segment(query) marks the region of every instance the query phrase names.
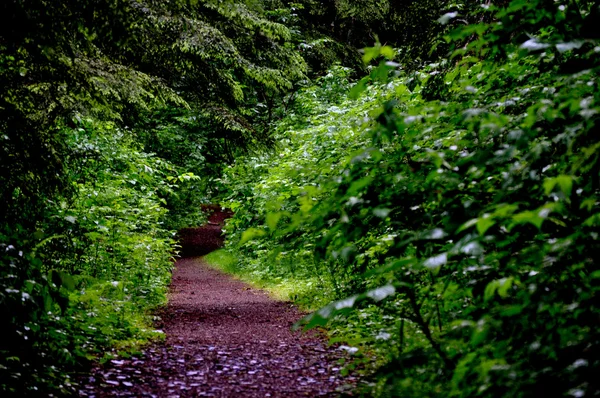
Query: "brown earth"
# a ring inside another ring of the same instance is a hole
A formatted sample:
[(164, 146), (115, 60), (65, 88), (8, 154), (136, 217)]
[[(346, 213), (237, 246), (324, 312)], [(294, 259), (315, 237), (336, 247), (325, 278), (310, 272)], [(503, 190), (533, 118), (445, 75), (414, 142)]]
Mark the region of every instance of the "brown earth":
[(179, 231), (180, 242), (181, 246), (181, 256), (186, 257), (203, 256), (221, 247), (223, 243), (222, 229), (225, 220), (233, 215), (231, 211), (226, 209), (222, 210), (220, 207), (213, 205), (203, 205), (203, 211), (210, 214), (207, 225), (199, 228), (185, 228)]
[[(294, 397), (339, 396), (354, 383), (353, 377), (340, 377), (338, 361), (343, 355), (340, 351), (330, 347), (318, 335), (295, 333), (289, 328), (304, 315), (288, 303), (273, 300), (266, 294), (211, 268), (199, 257), (186, 257), (177, 261), (172, 281), (168, 305), (162, 315), (162, 327), (167, 336), (165, 342), (148, 347), (140, 357), (116, 359), (94, 369), (92, 375), (84, 382), (78, 394), (82, 397), (102, 397), (107, 396), (130, 397), (195, 397), (200, 396), (223, 397)], [(221, 229), (223, 220), (231, 214), (216, 209), (209, 219), (209, 225), (201, 228), (184, 230), (181, 234), (183, 251), (186, 255), (204, 254), (222, 245)]]

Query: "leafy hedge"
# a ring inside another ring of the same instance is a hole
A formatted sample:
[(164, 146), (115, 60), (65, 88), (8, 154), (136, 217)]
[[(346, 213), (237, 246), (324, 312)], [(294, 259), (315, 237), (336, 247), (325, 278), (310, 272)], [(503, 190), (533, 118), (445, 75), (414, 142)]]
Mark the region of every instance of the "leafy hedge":
[[(271, 144), (266, 126), (274, 116), (274, 106), (310, 72), (297, 44), (306, 40), (302, 34), (278, 21), (277, 2), (168, 1), (10, 0), (0, 3), (0, 12), (12, 21), (0, 25), (0, 192), (0, 314), (6, 322), (0, 348), (0, 395), (44, 395), (72, 390), (67, 373), (93, 357), (155, 337), (148, 312), (164, 302), (173, 257), (177, 252), (174, 229), (203, 223), (204, 218), (199, 205), (209, 200), (211, 181), (223, 165), (238, 154)], [(323, 55), (306, 50), (316, 65), (324, 60), (329, 43), (320, 46)]]
[(39, 221), (33, 234), (21, 226), (5, 226), (0, 235), (3, 266), (0, 273), (3, 288), (0, 292), (0, 311), (8, 325), (1, 343), (0, 376), (2, 391), (18, 395), (32, 395), (53, 389), (65, 392), (70, 390), (70, 380), (65, 371), (110, 349), (135, 346), (137, 341), (159, 336), (150, 326), (149, 311), (165, 302), (167, 285), (170, 278), (172, 248), (175, 242), (174, 233), (163, 225), (168, 213), (165, 199), (174, 194), (176, 180), (180, 177), (173, 165), (142, 151), (130, 132), (116, 128), (113, 124), (82, 120), (76, 128), (64, 128), (60, 131), (71, 154), (64, 161), (72, 184), (71, 195), (47, 199), (43, 221)]
[[(598, 331), (600, 272), (594, 253), (599, 249), (600, 148), (598, 71), (600, 62), (597, 34), (590, 29), (600, 13), (594, 2), (514, 1), (504, 6), (487, 6), (467, 16), (476, 23), (446, 32), (456, 49), (451, 57), (406, 74), (395, 63), (384, 60), (349, 92), (359, 99), (353, 104), (339, 97), (341, 76), (325, 79), (298, 98), (296, 109), (280, 126), (281, 149), (271, 157), (242, 159), (228, 173), (231, 206), (238, 208), (231, 224), (231, 249), (242, 256), (240, 267), (275, 277), (299, 271), (325, 280), (330, 294), (340, 299), (309, 316), (304, 322), (309, 328), (333, 321), (343, 335), (377, 358), (371, 393), (382, 396), (580, 396), (600, 393), (595, 375), (600, 368)], [(365, 51), (365, 61), (395, 55), (391, 48), (378, 46)], [(459, 11), (444, 15), (443, 23), (458, 17)]]

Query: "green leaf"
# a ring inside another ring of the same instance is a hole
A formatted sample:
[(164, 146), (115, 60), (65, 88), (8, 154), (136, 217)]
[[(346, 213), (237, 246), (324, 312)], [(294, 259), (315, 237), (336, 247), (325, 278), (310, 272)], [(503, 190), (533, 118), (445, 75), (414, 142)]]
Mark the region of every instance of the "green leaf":
[(364, 53), (362, 57), (363, 62), (366, 64), (370, 63), (373, 59), (377, 58), (380, 54), (380, 48), (382, 47), (368, 47), (363, 49)]
[(479, 220), (478, 218), (475, 218), (468, 221), (463, 224), (457, 229), (456, 233), (459, 233), (463, 231), (472, 227), (473, 226), (477, 225), (477, 224)]
[(389, 214), (391, 210), (386, 208), (376, 208), (374, 209), (373, 210), (373, 214), (377, 217), (382, 218), (386, 218)]
[(470, 342), (473, 346), (477, 346), (484, 342), (487, 337), (489, 333), (489, 326), (484, 322), (479, 322), (473, 331)]
[(596, 197), (593, 197), (589, 198), (583, 199), (580, 205), (580, 209), (587, 209), (588, 212), (592, 210), (592, 208), (596, 205), (597, 201), (598, 201)]
[(69, 291), (74, 291), (76, 288), (76, 284), (74, 278), (70, 275), (65, 272), (61, 272), (62, 285)]
[(512, 216), (512, 222), (508, 228), (510, 230), (516, 225), (529, 223), (535, 226), (540, 230), (543, 223), (548, 217), (557, 207), (557, 203), (549, 203), (533, 211), (526, 211), (516, 214)]
[(348, 313), (354, 308), (356, 304), (368, 299), (378, 302), (396, 294), (396, 289), (393, 285), (389, 284), (368, 291), (359, 295), (354, 295), (341, 300), (336, 301), (303, 318), (294, 325), (293, 329), (298, 329), (302, 327), (305, 329), (309, 329), (320, 326), (324, 326), (328, 324), (329, 320), (338, 315)]
[(390, 284), (368, 291), (365, 295), (365, 296), (370, 298), (377, 302), (395, 294), (396, 290), (394, 286)]
[(513, 214), (514, 212), (518, 210), (518, 205), (514, 204), (508, 204), (505, 203), (498, 205), (494, 212), (492, 216), (495, 217), (503, 218)]
[(574, 179), (573, 176), (564, 175), (560, 175), (553, 178), (546, 178), (543, 184), (544, 190), (546, 195), (550, 195), (556, 186), (558, 186), (563, 194), (564, 194), (565, 198), (569, 198), (571, 194)]
[(53, 283), (58, 287), (63, 287), (70, 291), (74, 291), (76, 287), (76, 283), (72, 276), (64, 271), (60, 270), (50, 270), (50, 278)]
[(373, 270), (366, 273), (366, 276), (368, 276), (387, 273), (393, 271), (406, 270), (404, 269), (409, 268), (413, 265), (417, 263), (417, 259), (413, 257), (408, 257), (410, 258), (405, 258), (393, 261), (392, 263), (381, 267), (376, 268)]
[(484, 291), (484, 300), (487, 301), (491, 300), (497, 292), (500, 297), (505, 298), (508, 296), (509, 289), (513, 286), (514, 278), (511, 277), (507, 277), (509, 278), (504, 278), (496, 280), (491, 281), (486, 287)]
[(541, 217), (537, 211), (527, 211), (516, 214), (512, 217), (513, 221), (513, 224), (511, 224), (511, 228), (515, 225), (521, 224), (530, 223), (534, 225), (539, 229), (541, 228), (542, 224), (546, 217)]
[(278, 223), (282, 216), (282, 213), (278, 212), (274, 213), (267, 213), (266, 218), (266, 223), (268, 227), (273, 232), (276, 228)]
[(347, 191), (347, 195), (349, 195), (354, 196), (359, 194), (364, 188), (368, 186), (373, 182), (373, 178), (369, 176), (362, 178), (353, 182), (350, 186)]
[(349, 93), (349, 97), (354, 100), (358, 99), (363, 92), (367, 89), (367, 85), (371, 78), (367, 77), (363, 77), (361, 80), (352, 87)]
[(508, 317), (515, 316), (521, 314), (523, 311), (524, 307), (519, 305), (514, 305), (510, 306), (504, 307), (500, 313), (501, 316)]
[(52, 309), (53, 302), (54, 302), (51, 296), (46, 289), (42, 294), (44, 306), (44, 310), (47, 312), (51, 311)]
[(499, 285), (497, 280), (495, 280), (488, 283), (484, 291), (484, 301), (488, 301), (492, 298), (494, 297), (495, 293), (498, 288), (498, 284)]
[(453, 19), (457, 17), (459, 13), (455, 12), (450, 12), (443, 15), (437, 20), (440, 24), (445, 25)]
[(487, 230), (491, 227), (496, 223), (489, 214), (484, 214), (483, 216), (477, 219), (477, 223), (476, 224), (477, 230), (480, 236), (483, 236)]
[(256, 228), (249, 228), (243, 232), (240, 240), (239, 245), (243, 245), (249, 241), (266, 235), (266, 233), (264, 230)]
[(582, 225), (590, 227), (600, 226), (600, 213), (597, 213), (587, 218), (582, 224)]
[(390, 60), (394, 58), (396, 54), (393, 48), (389, 46), (382, 46), (380, 49), (380, 55)]
[(503, 278), (498, 281), (499, 285), (497, 291), (500, 296), (504, 298), (508, 296), (508, 292), (511, 287), (512, 287), (514, 280), (514, 278), (510, 277), (508, 278)]

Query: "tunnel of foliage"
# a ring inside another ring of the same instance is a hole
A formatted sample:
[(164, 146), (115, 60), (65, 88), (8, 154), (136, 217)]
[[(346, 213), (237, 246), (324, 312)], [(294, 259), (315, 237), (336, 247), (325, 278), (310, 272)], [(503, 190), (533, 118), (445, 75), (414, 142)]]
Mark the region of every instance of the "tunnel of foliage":
[(593, 0), (516, 0), (457, 2), (438, 0), (285, 1), (149, 0), (84, 1), (7, 0), (0, 7), (5, 23), (0, 25), (0, 190), (4, 204), (0, 213), (0, 313), (6, 324), (0, 346), (0, 393), (17, 396), (75, 392), (71, 373), (90, 361), (130, 352), (161, 333), (152, 327), (152, 311), (164, 304), (177, 245), (176, 230), (204, 222), (200, 204), (218, 201), (236, 212), (227, 225), (228, 247), (213, 258), (227, 263), (227, 269), (253, 281), (289, 290), (287, 297), (316, 311), (297, 326), (323, 327), (353, 355), (345, 370), (360, 369), (369, 376), (358, 392), (370, 396), (586, 396), (600, 393), (599, 305), (600, 271), (593, 253), (599, 249), (600, 146), (598, 73), (600, 66), (600, 6)]

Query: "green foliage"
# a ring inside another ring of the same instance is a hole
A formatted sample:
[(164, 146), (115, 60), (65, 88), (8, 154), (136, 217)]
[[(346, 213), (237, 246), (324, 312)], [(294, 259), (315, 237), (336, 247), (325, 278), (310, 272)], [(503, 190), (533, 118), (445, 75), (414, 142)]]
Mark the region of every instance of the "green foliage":
[(326, 304), (332, 298), (323, 292), (323, 284), (318, 277), (295, 276), (287, 274), (284, 274), (277, 277), (257, 267), (251, 268), (247, 266), (241, 266), (240, 259), (236, 254), (224, 249), (220, 249), (210, 253), (203, 258), (211, 266), (232, 275), (249, 284), (259, 289), (266, 290), (273, 297), (278, 300), (287, 301), (292, 301), (305, 311), (313, 311)]
[[(2, 4), (3, 15), (13, 15), (13, 24), (3, 24), (0, 35), (3, 39), (1, 65), (2, 78), (1, 127), (7, 148), (2, 154), (3, 173), (7, 180), (2, 192), (9, 212), (14, 212), (10, 195), (26, 177), (37, 184), (31, 191), (40, 192), (55, 187), (61, 180), (61, 145), (53, 133), (57, 121), (77, 113), (105, 120), (116, 120), (132, 126), (162, 107), (190, 108), (209, 123), (213, 134), (232, 146), (265, 139), (265, 132), (251, 126), (248, 119), (270, 118), (274, 102), (303, 77), (306, 67), (302, 57), (284, 42), (290, 37), (289, 29), (265, 18), (260, 11), (252, 11), (240, 2), (151, 2), (147, 3), (120, 1), (100, 6), (88, 1), (49, 2), (42, 0), (34, 2), (10, 1)], [(39, 159), (40, 170), (26, 167), (32, 157)], [(250, 107), (260, 111), (257, 116)], [(24, 208), (20, 202), (14, 208)]]
[[(410, 0), (339, 0), (327, 2), (321, 2), (313, 0), (298, 1), (298, 13), (302, 15), (301, 20), (309, 26), (304, 29), (321, 31), (338, 41), (360, 48), (369, 45), (378, 40), (389, 45), (400, 47), (401, 61), (405, 66), (413, 68), (419, 66), (423, 61), (437, 58), (431, 55), (432, 47), (438, 44), (439, 33), (445, 28), (437, 20), (445, 12), (477, 6), (481, 2), (454, 2), (442, 0), (424, 0), (420, 1)], [(348, 63), (351, 67), (355, 65)]]
[(69, 379), (63, 372), (117, 345), (134, 344), (157, 335), (149, 325), (148, 311), (164, 303), (172, 262), (170, 253), (174, 243), (174, 233), (163, 226), (167, 213), (164, 198), (172, 195), (175, 188), (169, 180), (178, 176), (173, 165), (141, 151), (130, 132), (118, 129), (111, 123), (99, 123), (86, 120), (78, 123), (80, 127), (59, 129), (64, 143), (71, 151), (64, 161), (71, 187), (69, 196), (56, 196), (44, 207), (45, 217), (36, 223), (35, 231), (29, 231), (21, 226), (11, 229), (7, 225), (1, 237), (3, 258), (0, 273), (3, 288), (0, 297), (1, 313), (9, 326), (1, 345), (0, 379), (2, 390), (8, 393), (33, 395), (47, 389), (70, 391)]
[[(373, 375), (368, 394), (382, 396), (464, 396), (595, 395), (600, 389), (594, 376), (598, 371), (598, 267), (593, 253), (598, 250), (600, 149), (598, 129), (600, 53), (596, 26), (600, 9), (595, 1), (514, 0), (494, 2), (396, 1), (145, 1), (10, 1), (3, 2), (0, 9), (13, 22), (0, 25), (0, 191), (3, 202), (0, 218), (0, 315), (7, 320), (6, 337), (0, 344), (0, 389), (14, 396), (72, 392), (66, 371), (115, 347), (129, 347), (157, 335), (149, 326), (148, 311), (164, 303), (175, 248), (174, 229), (204, 222), (200, 205), (219, 195), (236, 214), (227, 224), (229, 248), (210, 257), (217, 266), (311, 308), (336, 299), (304, 320), (303, 327), (332, 325), (331, 334), (357, 358), (349, 367), (368, 367)], [(375, 42), (377, 34), (382, 43), (362, 52), (368, 74), (353, 85), (349, 79), (356, 71), (335, 64), (356, 65), (357, 54), (350, 46)], [(325, 69), (331, 70), (308, 87), (306, 78)]]
[(174, 229), (202, 224), (205, 219), (200, 206), (219, 189), (212, 187), (222, 164), (231, 162), (235, 156), (272, 145), (268, 130), (279, 102), (305, 78), (308, 66), (295, 45), (304, 39), (276, 19), (274, 8), (263, 2), (182, 1), (82, 1), (12, 0), (1, 3), (0, 10), (11, 22), (0, 25), (0, 193), (3, 205), (0, 214), (0, 308), (8, 337), (0, 343), (0, 391), (16, 395), (44, 395), (55, 388), (59, 394), (71, 389), (64, 372), (114, 347), (136, 344), (156, 335), (149, 326), (148, 311), (164, 303), (172, 259), (177, 254)]
[[(293, 214), (301, 208), (308, 210), (317, 199), (317, 186), (332, 177), (344, 161), (345, 154), (354, 151), (369, 139), (366, 133), (349, 139), (356, 124), (362, 122), (377, 105), (367, 100), (360, 106), (344, 98), (350, 86), (347, 79), (350, 70), (338, 66), (319, 81), (320, 85), (300, 91), (297, 95), (296, 105), (277, 129), (275, 136), (278, 143), (278, 154), (268, 154), (237, 159), (234, 165), (227, 168), (221, 183), (231, 192), (225, 200), (226, 206), (234, 211), (234, 217), (227, 222), (228, 241), (243, 244), (240, 250), (240, 266), (246, 273), (259, 275), (262, 279), (285, 278), (289, 277), (317, 279), (322, 296), (331, 297), (327, 291), (338, 283), (337, 278), (325, 264), (312, 261), (313, 242), (307, 241), (306, 236), (281, 226), (299, 218)], [(301, 247), (298, 251), (286, 249)]]
[[(299, 95), (296, 108), (280, 126), (278, 153), (264, 158), (241, 158), (226, 174), (226, 183), (232, 190), (228, 200), (237, 213), (228, 225), (231, 248), (241, 254), (240, 267), (270, 275), (319, 275), (339, 299), (305, 319), (308, 328), (332, 322), (342, 336), (354, 336), (353, 344), (378, 360), (369, 394), (381, 396), (579, 396), (597, 394), (600, 388), (594, 376), (600, 368), (599, 356), (597, 263), (593, 253), (599, 250), (597, 230), (600, 171), (598, 63), (598, 36), (589, 28), (599, 14), (595, 2), (516, 1), (480, 9), (466, 16), (478, 23), (448, 31), (448, 41), (457, 48), (450, 60), (442, 60), (409, 74), (394, 73), (395, 64), (383, 62), (352, 91), (358, 102), (327, 102), (327, 97), (338, 98), (337, 85), (326, 79)], [(293, 270), (280, 259), (290, 257)], [(381, 54), (381, 50), (366, 50), (365, 54)], [(250, 227), (254, 233), (241, 236)]]

